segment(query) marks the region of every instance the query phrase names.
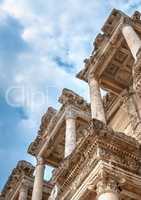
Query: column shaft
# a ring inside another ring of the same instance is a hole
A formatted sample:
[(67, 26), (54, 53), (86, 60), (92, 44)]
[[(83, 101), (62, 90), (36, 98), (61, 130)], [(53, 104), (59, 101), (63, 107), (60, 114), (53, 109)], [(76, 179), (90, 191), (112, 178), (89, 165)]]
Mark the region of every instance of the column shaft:
[(43, 187), (44, 173), (45, 167), (43, 161), (38, 161), (38, 163), (36, 167), (35, 173), (35, 177), (33, 189), (32, 196), (32, 200), (42, 200), (42, 193)]
[(101, 94), (99, 85), (96, 79), (94, 78), (90, 78), (89, 81), (90, 94), (91, 108), (92, 118), (95, 118), (105, 123), (106, 123), (105, 113), (104, 110)]
[(138, 52), (141, 47), (141, 41), (139, 37), (135, 31), (132, 27), (133, 26), (128, 25), (124, 25), (126, 26), (123, 26), (122, 31), (124, 37), (128, 45), (135, 60), (137, 59), (137, 54)]
[(28, 196), (28, 187), (24, 185), (22, 185), (19, 193), (19, 198), (17, 199), (22, 200), (27, 200)]
[(76, 146), (76, 125), (75, 118), (66, 118), (66, 128), (65, 143), (65, 157), (69, 156), (75, 148)]
[(134, 96), (134, 101), (136, 105), (137, 111), (139, 115), (139, 118), (141, 118), (141, 102), (140, 98), (141, 84), (141, 77), (140, 72), (141, 60), (140, 51), (139, 51), (141, 48), (141, 40), (138, 35), (132, 27), (133, 26), (127, 25), (126, 25), (122, 28), (122, 32), (127, 43), (135, 60), (135, 62), (133, 66), (132, 72), (133, 80), (133, 88), (136, 94)]
[(108, 192), (101, 194), (98, 198), (98, 200), (119, 200), (119, 198), (117, 194), (112, 192)]

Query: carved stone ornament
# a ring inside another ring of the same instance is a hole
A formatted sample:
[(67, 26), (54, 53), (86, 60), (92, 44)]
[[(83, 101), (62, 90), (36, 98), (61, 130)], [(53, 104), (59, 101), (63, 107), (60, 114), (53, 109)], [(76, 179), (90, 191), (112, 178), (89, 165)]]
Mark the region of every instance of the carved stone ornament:
[(85, 101), (83, 97), (80, 96), (71, 90), (65, 88), (64, 90), (63, 88), (62, 94), (59, 99), (59, 102), (64, 105), (66, 106), (69, 105), (73, 105), (79, 108), (84, 111), (90, 112), (90, 105)]
[(67, 106), (65, 110), (65, 118), (68, 119), (73, 118), (71, 119), (76, 119), (77, 115), (77, 114), (73, 108), (74, 107), (68, 106)]
[(44, 115), (41, 120), (41, 124), (37, 135), (35, 139), (30, 145), (28, 149), (28, 153), (34, 156), (38, 156), (36, 155), (38, 154), (41, 147), (44, 142), (44, 136), (46, 132), (51, 120), (54, 118), (57, 111), (52, 107), (49, 107), (47, 111)]
[(134, 65), (133, 68), (133, 86), (135, 90), (135, 91), (140, 98), (141, 98), (141, 48), (140, 48), (137, 54), (137, 60)]
[(59, 188), (58, 185), (55, 185), (52, 190), (48, 200), (59, 200), (58, 197), (59, 192)]
[(44, 158), (43, 158), (39, 156), (38, 158), (37, 156), (37, 165), (44, 165), (45, 163)]
[(120, 192), (120, 188), (116, 180), (110, 178), (106, 179), (107, 178), (103, 179), (105, 178), (101, 179), (97, 184), (97, 188), (96, 189), (97, 195), (100, 195), (107, 192), (119, 193)]
[(141, 13), (139, 11), (135, 11), (131, 18), (132, 18), (133, 21), (139, 23), (141, 23)]
[[(16, 186), (16, 185), (24, 175), (29, 177), (33, 177), (34, 169), (35, 169), (29, 162), (22, 160), (23, 161), (19, 161), (16, 167), (17, 168), (14, 168), (9, 178), (2, 191), (2, 196), (5, 196), (10, 190), (14, 190)], [(26, 183), (24, 182), (21, 184), (26, 185)]]

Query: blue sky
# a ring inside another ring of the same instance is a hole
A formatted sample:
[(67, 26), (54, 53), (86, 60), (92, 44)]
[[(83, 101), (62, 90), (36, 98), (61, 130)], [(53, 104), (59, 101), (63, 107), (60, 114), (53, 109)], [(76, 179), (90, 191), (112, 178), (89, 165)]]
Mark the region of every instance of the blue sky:
[[(47, 107), (51, 105), (57, 108), (59, 105), (57, 100), (62, 88), (67, 87), (86, 97), (88, 96), (88, 88), (86, 84), (76, 79), (75, 75), (83, 66), (83, 61), (92, 51), (94, 39), (113, 7), (114, 8), (120, 9), (131, 15), (135, 9), (141, 11), (141, 0), (87, 0), (89, 1), (81, 0), (50, 0), (46, 1), (42, 0), (0, 0), (0, 158), (1, 162), (0, 169), (0, 189), (3, 186), (11, 170), (16, 164), (18, 160), (25, 159), (34, 163), (34, 159), (26, 153), (28, 146), (36, 135), (38, 130), (41, 116), (47, 109)], [(48, 169), (46, 173), (50, 173)]]

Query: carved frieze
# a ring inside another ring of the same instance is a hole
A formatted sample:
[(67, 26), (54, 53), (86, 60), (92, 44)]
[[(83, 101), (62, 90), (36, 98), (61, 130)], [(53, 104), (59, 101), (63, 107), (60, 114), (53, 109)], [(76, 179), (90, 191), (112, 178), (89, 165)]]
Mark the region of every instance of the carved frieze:
[(45, 137), (47, 132), (47, 129), (49, 125), (51, 120), (54, 118), (57, 111), (54, 108), (50, 107), (49, 107), (47, 111), (44, 115), (41, 120), (41, 124), (37, 135), (35, 139), (30, 145), (28, 149), (28, 153), (34, 156), (36, 156), (39, 152), (40, 149), (44, 142)]
[(35, 169), (29, 162), (22, 160), (23, 161), (19, 161), (16, 167), (17, 168), (14, 168), (11, 174), (8, 179), (8, 180), (5, 185), (2, 191), (2, 196), (4, 196), (14, 189), (15, 187), (16, 189), (17, 184), (19, 184), (20, 179), (24, 176), (31, 177), (32, 179), (34, 170)]
[(139, 51), (137, 55), (137, 60), (133, 66), (133, 86), (135, 90), (135, 91), (140, 98), (141, 98), (141, 49), (139, 49)]
[(69, 192), (69, 196), (80, 186), (82, 182), (95, 167), (100, 160), (106, 162), (108, 165), (109, 161), (113, 166), (117, 166), (123, 170), (127, 170), (133, 173), (138, 174), (140, 173), (140, 148), (138, 143), (132, 138), (127, 136), (123, 133), (114, 132), (113, 130), (100, 121), (94, 119), (90, 121), (89, 125), (86, 131), (88, 133), (81, 141), (78, 145), (73, 154), (65, 160), (63, 162), (57, 170), (56, 168), (56, 172), (54, 175), (54, 180), (58, 182), (59, 180), (61, 186), (60, 191), (60, 197), (67, 193), (67, 188), (71, 187), (71, 192)]
[(96, 189), (97, 195), (100, 195), (106, 192), (111, 192), (118, 193), (120, 192), (120, 188), (118, 183), (115, 179), (107, 177), (102, 177), (97, 184), (97, 188)]

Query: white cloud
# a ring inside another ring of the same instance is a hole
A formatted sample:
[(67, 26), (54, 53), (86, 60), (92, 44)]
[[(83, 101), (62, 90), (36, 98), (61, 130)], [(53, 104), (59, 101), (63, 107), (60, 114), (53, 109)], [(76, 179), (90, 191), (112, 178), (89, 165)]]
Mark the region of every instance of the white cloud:
[[(50, 97), (48, 101), (40, 107), (37, 106), (37, 99), (32, 99), (33, 103), (32, 105), (26, 105), (21, 100), (21, 105), (25, 107), (32, 119), (33, 115), (38, 117), (40, 113), (47, 109), (48, 104), (52, 101), (53, 106), (57, 104), (56, 97), (64, 86), (73, 89), (75, 88), (80, 94), (84, 94), (88, 89), (85, 84), (79, 81), (74, 78), (76, 72), (78, 72), (83, 66), (83, 61), (85, 57), (89, 55), (93, 47), (92, 46), (93, 38), (101, 27), (104, 22), (106, 17), (113, 6), (117, 7), (117, 1), (110, 0), (106, 1), (93, 1), (91, 0), (86, 3), (84, 0), (77, 0), (59, 1), (59, 3), (55, 0), (44, 2), (46, 1), (36, 1), (19, 0), (18, 2), (15, 0), (5, 0), (1, 7), (4, 10), (17, 18), (24, 27), (21, 37), (28, 43), (31, 49), (27, 52), (21, 53), (18, 57), (18, 64), (14, 66), (14, 67), (11, 79), (7, 84), (14, 85), (21, 85), (31, 92), (42, 92), (45, 94), (49, 87), (56, 88), (55, 97), (50, 91)], [(124, 1), (118, 0), (118, 8), (129, 9), (129, 7), (134, 5), (132, 1)], [(69, 65), (73, 65), (72, 73), (68, 72), (67, 66), (61, 66), (55, 59), (56, 57), (60, 58), (65, 63)], [(21, 95), (16, 94), (15, 99), (19, 101)], [(135, 0), (135, 4), (139, 3), (139, 0)]]
[[(113, 7), (124, 10), (131, 13), (134, 6), (139, 5), (140, 1), (138, 0), (132, 1), (130, 0), (126, 1), (104, 0), (98, 1), (90, 0), (86, 2), (85, 0), (58, 0), (50, 0), (46, 1), (42, 0), (5, 0), (0, 8), (4, 11), (17, 19), (23, 26), (23, 30), (20, 35), (23, 40), (28, 44), (29, 48), (27, 51), (20, 52), (15, 58), (15, 63), (10, 62), (3, 67), (3, 65), (0, 66), (1, 72), (1, 85), (4, 89), (13, 86), (21, 86), (26, 88), (26, 93), (31, 95), (31, 101), (25, 104), (20, 93), (17, 93), (13, 96), (14, 100), (20, 102), (20, 105), (24, 107), (25, 111), (28, 115), (28, 119), (22, 119), (17, 125), (18, 131), (22, 130), (23, 135), (28, 143), (32, 136), (36, 134), (35, 130), (39, 124), (41, 115), (47, 110), (47, 107), (51, 105), (58, 106), (57, 99), (63, 87), (67, 87), (86, 97), (88, 94), (88, 88), (86, 84), (76, 79), (75, 75), (83, 66), (83, 60), (89, 55), (92, 48), (92, 44), (96, 34), (98, 33), (106, 18)], [(43, 93), (47, 97), (45, 102), (41, 104), (39, 96), (39, 93)], [(4, 22), (4, 18), (1, 17), (0, 21)], [(61, 59), (62, 64), (56, 59)], [(9, 56), (7, 52), (7, 60)]]
[[(55, 87), (58, 95), (63, 86), (73, 88), (82, 94), (87, 90), (85, 85), (74, 78), (76, 72), (78, 72), (82, 67), (84, 58), (89, 55), (93, 47), (92, 46), (93, 39), (105, 20), (105, 19), (112, 7), (123, 8), (125, 11), (135, 4), (139, 4), (139, 0), (134, 1), (123, 1), (119, 0), (117, 5), (117, 1), (110, 0), (106, 1), (103, 0), (99, 1), (94, 1), (90, 0), (87, 3), (83, 0), (74, 1), (76, 0), (58, 1), (54, 0), (45, 2), (44, 0), (36, 1), (18, 0), (20, 1), (12, 0), (5, 0), (0, 8), (17, 18), (24, 27), (21, 37), (27, 42), (31, 49), (27, 52), (21, 53), (18, 57), (18, 62), (14, 67), (11, 76), (11, 80), (8, 82), (7, 87), (13, 85), (23, 85), (27, 88), (36, 91), (45, 92), (48, 87)], [(26, 107), (24, 108), (29, 111), (29, 115), (36, 114), (38, 116), (41, 111), (46, 108), (47, 104), (46, 104), (40, 108), (36, 108), (39, 106), (34, 106), (35, 111), (28, 105), (25, 106), (21, 100), (21, 105)], [(72, 73), (58, 64), (55, 58), (57, 57), (61, 58), (64, 64), (73, 65)], [(54, 105), (58, 102), (53, 99), (53, 95), (52, 93), (49, 102), (52, 100), (52, 104)], [(20, 96), (17, 94), (14, 98), (19, 100)], [(1, 73), (5, 75), (4, 71), (5, 69)], [(37, 104), (36, 100), (33, 105)]]

